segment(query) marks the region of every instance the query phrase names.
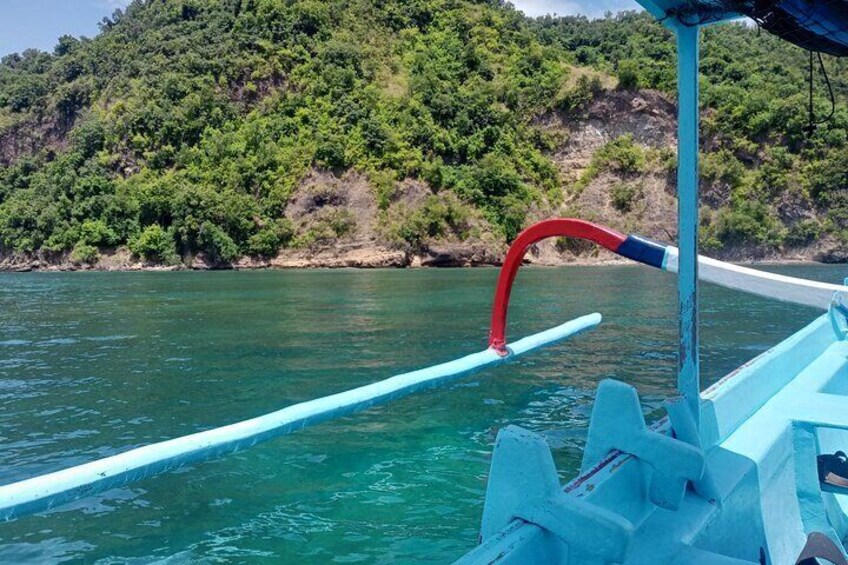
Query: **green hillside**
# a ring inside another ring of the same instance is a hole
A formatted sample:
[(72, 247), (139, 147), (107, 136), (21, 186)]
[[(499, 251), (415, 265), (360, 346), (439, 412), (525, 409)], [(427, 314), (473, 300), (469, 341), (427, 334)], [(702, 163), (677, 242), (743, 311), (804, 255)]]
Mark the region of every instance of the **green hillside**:
[[(592, 101), (615, 92), (635, 96), (644, 88), (674, 94), (674, 59), (672, 36), (647, 16), (631, 13), (595, 21), (578, 18), (527, 20), (507, 4), (459, 0), (138, 0), (104, 21), (95, 39), (62, 38), (51, 54), (32, 50), (2, 58), (0, 75), (0, 254), (49, 257), (69, 253), (75, 263), (94, 263), (102, 251), (125, 245), (140, 258), (168, 264), (201, 252), (213, 263), (226, 264), (242, 256), (270, 257), (282, 249), (309, 249), (337, 244), (357, 229), (357, 213), (341, 204), (294, 222), (286, 210), (310, 174), (342, 178), (353, 173), (366, 180), (378, 213), (372, 240), (409, 250), (435, 240), (502, 242), (513, 238), (531, 217), (570, 211), (592, 215), (575, 204), (576, 195), (602, 171), (611, 171), (626, 180), (608, 189), (628, 228), (640, 228), (628, 205), (641, 194), (631, 181), (641, 173), (673, 170), (673, 150), (646, 147), (624, 134), (598, 150), (583, 175), (571, 178), (553, 158), (568, 134), (542, 124), (553, 115), (571, 124), (584, 120)], [(743, 25), (723, 25), (706, 31), (702, 56), (705, 139), (704, 243), (717, 252), (750, 247), (780, 252), (827, 237), (843, 246), (848, 239), (848, 148), (846, 107), (840, 104), (833, 119), (806, 141), (806, 53)], [(825, 59), (840, 103), (848, 90), (848, 70), (840, 61)], [(425, 185), (428, 195), (408, 205), (400, 204), (403, 182)], [(316, 188), (309, 210), (333, 201), (333, 194)], [(818, 114), (830, 111), (824, 88), (817, 89)]]

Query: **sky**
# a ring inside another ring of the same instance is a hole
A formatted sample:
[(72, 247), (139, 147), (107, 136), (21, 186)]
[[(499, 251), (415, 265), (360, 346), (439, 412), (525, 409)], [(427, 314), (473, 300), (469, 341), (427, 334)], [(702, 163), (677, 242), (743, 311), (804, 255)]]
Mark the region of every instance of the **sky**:
[(34, 47), (46, 51), (52, 51), (59, 37), (66, 34), (76, 36), (84, 35), (91, 37), (99, 32), (98, 24), (103, 18), (112, 14), (115, 9), (126, 6), (130, 0), (0, 0), (0, 9), (3, 13), (0, 17), (0, 56)]
[[(116, 9), (126, 6), (130, 0), (0, 0), (1, 15), (0, 20), (0, 56), (33, 47), (51, 52), (59, 37), (66, 34), (76, 36), (84, 35), (90, 37), (98, 34), (98, 23)], [(635, 0), (512, 0), (513, 4), (530, 17), (551, 13), (561, 15), (582, 14), (592, 17), (600, 17), (607, 11), (614, 12), (639, 8)]]
[(514, 6), (529, 16), (538, 16), (547, 14), (568, 15), (580, 14), (592, 17), (602, 17), (607, 10), (614, 13), (620, 11), (642, 9), (635, 0), (511, 0)]

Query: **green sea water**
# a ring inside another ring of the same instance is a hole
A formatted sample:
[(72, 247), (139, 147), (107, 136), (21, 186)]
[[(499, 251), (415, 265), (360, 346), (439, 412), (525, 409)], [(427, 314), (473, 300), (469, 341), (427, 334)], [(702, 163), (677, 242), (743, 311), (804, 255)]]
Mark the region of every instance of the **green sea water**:
[[(674, 277), (637, 266), (526, 269), (519, 275), (508, 327), (510, 336), (519, 337), (597, 310), (605, 316), (600, 328), (508, 366), (487, 371), (447, 388), (418, 394), (386, 406), (280, 438), (220, 460), (200, 464), (0, 526), (0, 562), (182, 563), (203, 562), (423, 563), (452, 561), (475, 546), (492, 446), (498, 428), (513, 423), (546, 435), (564, 481), (578, 468), (594, 389), (600, 379), (612, 377), (637, 385), (648, 417), (657, 417), (662, 399), (673, 392), (677, 327)], [(173, 437), (230, 423), (485, 348), (495, 269), (439, 270), (0, 274), (0, 483), (7, 483)], [(702, 293), (702, 363), (705, 386), (812, 320), (818, 312), (707, 286)], [(839, 283), (848, 272), (845, 267), (787, 266), (768, 270)]]

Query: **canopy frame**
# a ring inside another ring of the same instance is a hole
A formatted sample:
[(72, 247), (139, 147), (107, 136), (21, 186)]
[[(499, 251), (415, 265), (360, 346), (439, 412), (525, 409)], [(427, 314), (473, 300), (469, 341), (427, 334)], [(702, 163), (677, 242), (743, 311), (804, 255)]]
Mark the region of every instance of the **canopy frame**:
[(678, 245), (679, 251), (678, 304), (679, 339), (677, 389), (686, 400), (696, 425), (700, 429), (700, 389), (698, 279), (699, 187), (699, 42), (700, 26), (690, 26), (680, 24), (673, 26), (677, 36), (678, 65)]
[(699, 320), (698, 247), (699, 225), (699, 44), (700, 27), (739, 18), (739, 14), (725, 11), (718, 6), (707, 8), (703, 3), (697, 6), (687, 1), (653, 0), (637, 0), (645, 9), (675, 33), (678, 59), (677, 63), (678, 85), (678, 167), (677, 176), (679, 264), (678, 277), (678, 315), (679, 337), (677, 379), (677, 391), (685, 400), (697, 428), (700, 429), (701, 397), (699, 347)]

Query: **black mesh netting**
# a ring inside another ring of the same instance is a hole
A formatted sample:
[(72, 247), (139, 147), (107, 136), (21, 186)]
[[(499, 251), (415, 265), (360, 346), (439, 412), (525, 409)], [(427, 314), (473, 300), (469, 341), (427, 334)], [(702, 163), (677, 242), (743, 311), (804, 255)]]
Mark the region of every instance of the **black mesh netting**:
[(750, 17), (760, 24), (766, 30), (802, 48), (836, 56), (848, 56), (848, 0), (720, 0), (723, 6)]

